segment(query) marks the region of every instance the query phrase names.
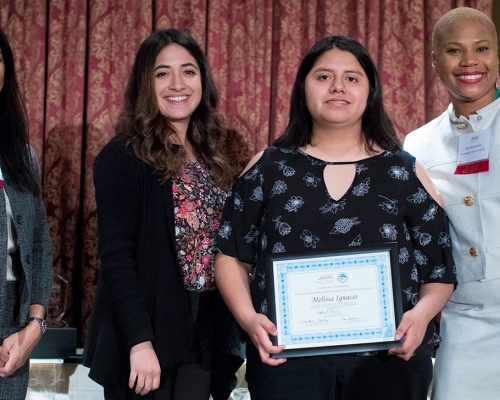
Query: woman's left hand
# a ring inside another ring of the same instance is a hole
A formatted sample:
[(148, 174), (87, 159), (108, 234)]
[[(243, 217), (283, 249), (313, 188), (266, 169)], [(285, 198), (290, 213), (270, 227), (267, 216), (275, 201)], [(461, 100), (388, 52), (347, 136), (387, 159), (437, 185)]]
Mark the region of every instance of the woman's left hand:
[(1, 346), (0, 347), (0, 367), (4, 367), (5, 365), (9, 359), (9, 355), (5, 348)]
[(434, 283), (429, 283), (421, 285), (418, 301), (414, 308), (404, 313), (402, 320), (396, 331), (394, 338), (398, 340), (404, 337), (404, 343), (399, 347), (394, 347), (389, 350), (389, 354), (395, 355), (408, 361), (413, 356), (416, 349), (421, 343), (425, 335), (428, 324), (431, 320), (443, 307), (454, 289), (454, 284)]
[(10, 375), (25, 364), (35, 346), (39, 341), (41, 337), (41, 331), (38, 324), (29, 324), (22, 330), (11, 335), (4, 340), (1, 347), (3, 352), (8, 354), (8, 360), (4, 366), (0, 368), (0, 377), (5, 377)]
[(418, 310), (413, 309), (404, 313), (402, 320), (396, 331), (394, 338), (395, 340), (399, 340), (404, 337), (404, 343), (399, 347), (392, 348), (387, 352), (391, 355), (397, 356), (407, 361), (414, 355), (415, 351), (422, 341), (425, 335), (428, 323), (427, 318), (419, 313)]

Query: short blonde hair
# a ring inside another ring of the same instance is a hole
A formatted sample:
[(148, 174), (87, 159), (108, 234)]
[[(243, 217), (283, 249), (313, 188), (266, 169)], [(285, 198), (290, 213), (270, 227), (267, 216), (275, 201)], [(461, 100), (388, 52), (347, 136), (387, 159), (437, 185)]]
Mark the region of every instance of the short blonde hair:
[(495, 44), (497, 44), (497, 34), (495, 26), (491, 18), (481, 11), (468, 7), (458, 7), (447, 12), (437, 21), (434, 27), (432, 35), (432, 48), (434, 52), (437, 48), (438, 43), (456, 23), (464, 24), (470, 21), (481, 23), (495, 38)]

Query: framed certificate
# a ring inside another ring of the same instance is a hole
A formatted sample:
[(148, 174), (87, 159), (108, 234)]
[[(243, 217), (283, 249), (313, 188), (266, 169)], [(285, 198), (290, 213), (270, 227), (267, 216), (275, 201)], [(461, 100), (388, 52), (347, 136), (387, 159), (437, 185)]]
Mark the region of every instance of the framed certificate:
[(378, 245), (355, 247), (340, 251), (321, 252), (296, 254), (275, 254), (264, 257), (266, 272), (268, 279), (267, 291), (268, 317), (277, 326), (278, 336), (271, 336), (274, 345), (286, 345), (285, 351), (272, 356), (276, 358), (386, 350), (401, 343), (394, 340), (394, 335), (402, 316), (402, 306), (397, 248), (396, 242)]

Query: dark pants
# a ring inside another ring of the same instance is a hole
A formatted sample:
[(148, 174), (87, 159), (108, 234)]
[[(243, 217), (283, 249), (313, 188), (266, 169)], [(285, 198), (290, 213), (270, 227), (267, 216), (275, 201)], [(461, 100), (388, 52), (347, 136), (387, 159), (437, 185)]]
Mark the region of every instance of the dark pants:
[[(173, 400), (208, 400), (210, 395), (211, 373), (214, 356), (214, 300), (215, 292), (187, 292), (188, 305), (190, 309), (190, 323), (192, 343), (197, 363), (191, 364), (185, 364), (169, 368), (162, 369), (160, 387), (145, 396), (138, 395), (132, 390), (128, 390), (126, 400), (138, 399)], [(105, 390), (104, 395), (106, 400), (124, 400)]]
[(277, 367), (273, 367), (262, 363), (253, 343), (247, 343), (247, 369), (246, 378), (252, 400), (406, 400), (426, 400), (428, 390), (432, 376), (432, 368), (431, 357), (427, 354), (417, 354), (408, 361), (393, 356), (383, 355), (365, 357), (352, 355), (332, 355), (295, 358), (288, 358), (287, 362)]

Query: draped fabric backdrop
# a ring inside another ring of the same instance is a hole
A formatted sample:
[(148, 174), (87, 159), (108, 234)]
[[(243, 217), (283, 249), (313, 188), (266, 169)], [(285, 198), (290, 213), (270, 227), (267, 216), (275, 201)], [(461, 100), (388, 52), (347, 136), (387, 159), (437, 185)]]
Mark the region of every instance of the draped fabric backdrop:
[(430, 61), (430, 41), (433, 24), (443, 13), (457, 6), (469, 6), (482, 10), (491, 16), (493, 0), (140, 0), (0, 0), (0, 24), (8, 36), (14, 52), (19, 79), (29, 113), (31, 143), (38, 155), (42, 173), (43, 191), (54, 249), (54, 282), (48, 321), (77, 327), (83, 343), (94, 298), (98, 269), (96, 216), (92, 172), (93, 159), (114, 133), (113, 127), (122, 104), (122, 97), (135, 54), (141, 42), (155, 29), (173, 27), (190, 32), (207, 53), (220, 93), (220, 110), (229, 133), (228, 148), (241, 166), (255, 153), (263, 149), (282, 133), (287, 123), (289, 97), (296, 72), (302, 56), (319, 39), (330, 34), (351, 36), (366, 46), (378, 66), (382, 78), (385, 104), (401, 137), (442, 112), (448, 104), (447, 94), (435, 78)]

